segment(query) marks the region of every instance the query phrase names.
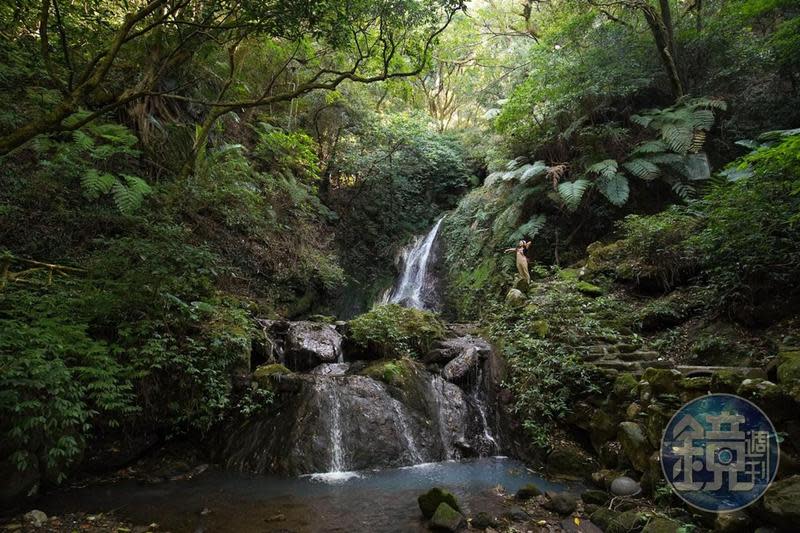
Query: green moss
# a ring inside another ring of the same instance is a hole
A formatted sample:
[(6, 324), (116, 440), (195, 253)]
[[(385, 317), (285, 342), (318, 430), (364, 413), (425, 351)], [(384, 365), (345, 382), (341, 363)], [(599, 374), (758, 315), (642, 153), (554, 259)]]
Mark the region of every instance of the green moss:
[(575, 269), (561, 269), (556, 272), (557, 278), (567, 281), (578, 281), (579, 275), (579, 271)]
[(425, 518), (431, 519), (441, 504), (446, 504), (455, 511), (460, 512), (461, 509), (455, 496), (450, 492), (444, 489), (438, 487), (434, 487), (424, 494), (418, 496), (418, 504)]
[(293, 373), (288, 368), (281, 364), (268, 364), (259, 366), (253, 373), (253, 378), (258, 384), (260, 388), (270, 388), (272, 377), (278, 375), (284, 375)]
[(598, 286), (584, 281), (579, 281), (581, 282), (576, 283), (575, 288), (580, 292), (588, 296), (600, 296), (605, 293), (604, 289)]
[(357, 349), (370, 356), (389, 358), (407, 356), (422, 357), (429, 352), (434, 342), (444, 337), (445, 332), (443, 324), (436, 314), (426, 311), (402, 307), (394, 304), (377, 307), (369, 312), (359, 316), (349, 323), (350, 339)]
[(531, 330), (538, 338), (544, 339), (547, 335), (549, 331), (549, 327), (548, 323), (544, 320), (538, 320), (531, 323)]
[(613, 395), (617, 398), (625, 400), (629, 400), (635, 398), (638, 381), (631, 373), (620, 373), (617, 377), (614, 383), (613, 390)]
[(790, 350), (788, 351), (782, 351), (779, 355), (778, 377), (779, 383), (786, 384), (793, 382), (800, 381), (800, 350)]
[(364, 369), (362, 373), (371, 378), (394, 386), (403, 387), (407, 384), (408, 377), (413, 370), (413, 364), (410, 360), (404, 359), (399, 359), (395, 360), (385, 360), (374, 362)]

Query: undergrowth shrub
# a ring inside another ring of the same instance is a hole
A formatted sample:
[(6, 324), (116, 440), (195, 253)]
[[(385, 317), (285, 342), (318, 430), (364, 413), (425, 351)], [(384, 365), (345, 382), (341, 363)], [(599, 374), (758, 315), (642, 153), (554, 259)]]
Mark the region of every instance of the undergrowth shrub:
[(381, 305), (349, 322), (350, 339), (358, 349), (372, 356), (391, 358), (406, 356), (421, 358), (429, 352), (434, 342), (444, 337), (445, 331), (443, 323), (434, 313), (417, 309), (407, 308), (395, 304)]
[(732, 315), (746, 321), (766, 322), (797, 308), (800, 294), (800, 183), (800, 135), (793, 135), (774, 145), (762, 147), (728, 166), (744, 172), (744, 177), (732, 182), (724, 182), (712, 188), (698, 205), (706, 212), (705, 229), (690, 241), (701, 250), (707, 273), (722, 306)]

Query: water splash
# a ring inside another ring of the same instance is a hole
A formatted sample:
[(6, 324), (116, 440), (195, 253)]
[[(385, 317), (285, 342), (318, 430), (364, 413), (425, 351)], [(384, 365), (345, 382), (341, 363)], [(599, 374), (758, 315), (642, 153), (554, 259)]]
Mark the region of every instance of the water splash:
[(432, 287), (429, 272), (431, 260), (431, 251), (439, 231), (441, 224), (445, 217), (443, 216), (436, 223), (430, 231), (424, 237), (416, 239), (404, 252), (403, 265), (403, 271), (394, 289), (384, 294), (382, 303), (397, 303), (406, 307), (422, 309), (428, 309), (429, 305), (426, 301)]

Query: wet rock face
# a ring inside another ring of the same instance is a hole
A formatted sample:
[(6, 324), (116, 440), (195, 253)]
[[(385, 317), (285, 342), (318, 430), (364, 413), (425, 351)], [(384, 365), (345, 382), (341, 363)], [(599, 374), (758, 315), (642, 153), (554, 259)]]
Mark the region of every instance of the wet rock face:
[(446, 364), (442, 372), (442, 377), (450, 382), (458, 384), (465, 384), (469, 382), (471, 377), (476, 373), (480, 364), (480, 361), (477, 349), (473, 347), (470, 347), (457, 357)]
[(309, 370), (322, 363), (334, 363), (342, 356), (342, 337), (333, 325), (304, 321), (290, 323), (286, 333), (285, 348), (285, 356), (286, 365), (293, 370), (298, 371)]
[(229, 468), (251, 472), (269, 472), (287, 475), (394, 467), (482, 454), (486, 450), (484, 429), (474, 403), (461, 388), (420, 369), (409, 375), (402, 389), (362, 375), (335, 375), (318, 372), (292, 375), (293, 389), (287, 389), (278, 398), (279, 406), (225, 430), (219, 457)]

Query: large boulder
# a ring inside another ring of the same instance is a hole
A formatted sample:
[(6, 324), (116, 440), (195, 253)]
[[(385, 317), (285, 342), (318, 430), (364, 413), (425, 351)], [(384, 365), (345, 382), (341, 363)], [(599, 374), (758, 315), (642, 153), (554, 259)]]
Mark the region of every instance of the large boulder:
[(770, 522), (789, 531), (794, 529), (800, 521), (800, 505), (797, 504), (800, 500), (800, 475), (796, 475), (791, 477), (780, 480), (772, 484), (765, 494), (763, 502), (765, 511)]
[(554, 449), (548, 456), (546, 460), (546, 471), (548, 475), (565, 479), (586, 479), (590, 477), (597, 465), (593, 459), (577, 447), (569, 446), (562, 446)]
[(291, 322), (286, 335), (285, 356), (286, 365), (293, 370), (300, 371), (308, 370), (320, 364), (337, 362), (342, 353), (342, 337), (333, 325), (306, 321)]
[(467, 384), (471, 381), (471, 377), (475, 375), (480, 364), (480, 360), (477, 348), (472, 347), (445, 365), (441, 376), (448, 381), (461, 385)]
[(421, 511), (425, 518), (430, 519), (434, 516), (439, 506), (444, 503), (457, 512), (462, 511), (455, 496), (450, 492), (444, 489), (438, 487), (434, 487), (427, 492), (419, 496), (417, 500)]
[(508, 291), (506, 298), (506, 303), (516, 307), (521, 306), (525, 304), (526, 298), (524, 293), (518, 289), (513, 288)]

